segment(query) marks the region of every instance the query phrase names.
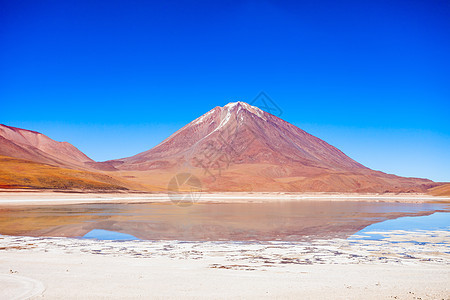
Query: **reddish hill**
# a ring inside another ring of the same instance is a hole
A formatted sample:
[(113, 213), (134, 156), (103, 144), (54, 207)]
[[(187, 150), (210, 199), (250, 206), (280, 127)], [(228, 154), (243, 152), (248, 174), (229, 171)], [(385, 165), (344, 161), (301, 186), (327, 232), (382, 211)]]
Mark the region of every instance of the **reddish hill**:
[(180, 172), (189, 172), (199, 176), (207, 190), (224, 191), (308, 191), (331, 192), (423, 192), (437, 184), (427, 179), (406, 178), (371, 170), (355, 161), (336, 148), (322, 140), (279, 118), (242, 101), (215, 108), (183, 127), (154, 148), (131, 157), (105, 162), (118, 169), (129, 173), (142, 183), (150, 183), (165, 186), (170, 178)]
[(58, 166), (69, 167), (85, 167), (85, 164), (95, 162), (87, 156), (85, 154), (69, 143), (65, 142), (58, 142), (38, 132), (4, 125), (0, 124), (0, 155), (8, 156), (30, 160), (37, 162), (50, 164)]
[(61, 167), (88, 170), (97, 170), (112, 171), (116, 169), (107, 162), (95, 162), (82, 152), (71, 144), (67, 142), (58, 142), (41, 133), (35, 131), (18, 128), (0, 124), (0, 155), (2, 155), (30, 160), (36, 162), (49, 164)]

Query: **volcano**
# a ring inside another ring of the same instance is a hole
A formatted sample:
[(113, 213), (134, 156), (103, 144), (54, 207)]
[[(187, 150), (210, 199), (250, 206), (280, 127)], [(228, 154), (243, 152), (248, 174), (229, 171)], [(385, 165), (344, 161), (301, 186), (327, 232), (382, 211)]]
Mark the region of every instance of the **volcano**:
[(216, 107), (188, 124), (173, 134), (154, 148), (131, 157), (104, 162), (104, 164), (121, 171), (145, 184), (164, 186), (174, 176), (182, 172), (192, 174), (198, 177), (204, 185), (206, 191), (271, 191), (304, 192), (424, 192), (436, 184), (430, 180), (417, 178), (405, 178), (372, 170), (353, 160), (337, 148), (289, 123), (271, 114), (244, 102), (234, 102), (221, 107)]

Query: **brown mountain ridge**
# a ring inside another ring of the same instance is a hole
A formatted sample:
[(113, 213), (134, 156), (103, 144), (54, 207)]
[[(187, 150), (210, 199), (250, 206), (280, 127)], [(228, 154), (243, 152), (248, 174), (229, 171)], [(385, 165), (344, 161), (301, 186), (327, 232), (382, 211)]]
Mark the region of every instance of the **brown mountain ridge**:
[[(87, 178), (92, 178), (93, 174), (98, 174), (97, 180), (105, 183), (137, 190), (152, 191), (164, 191), (172, 178), (180, 173), (190, 173), (200, 180), (203, 191), (331, 192), (383, 193), (388, 192), (426, 192), (431, 188), (442, 185), (427, 179), (402, 177), (372, 170), (355, 161), (338, 149), (322, 140), (275, 116), (245, 102), (234, 102), (221, 107), (216, 107), (183, 127), (154, 148), (130, 157), (102, 162), (95, 162), (75, 147), (67, 142), (57, 142), (38, 132), (2, 125), (0, 125), (0, 155), (19, 159), (55, 167), (86, 172)], [(6, 164), (0, 161), (0, 171), (6, 169)], [(9, 159), (8, 163), (10, 175), (12, 163)], [(47, 176), (53, 176), (45, 166)], [(69, 189), (72, 184), (61, 184)], [(102, 176), (111, 176), (113, 182)], [(36, 166), (32, 167), (34, 176), (36, 173)], [(7, 177), (2, 184), (7, 185)]]

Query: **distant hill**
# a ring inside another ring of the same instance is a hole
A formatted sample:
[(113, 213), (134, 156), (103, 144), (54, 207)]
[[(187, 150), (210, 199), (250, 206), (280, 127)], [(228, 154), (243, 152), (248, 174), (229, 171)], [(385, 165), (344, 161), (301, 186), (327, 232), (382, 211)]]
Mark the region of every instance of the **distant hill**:
[(37, 162), (45, 163), (63, 167), (74, 167), (76, 168), (85, 167), (85, 163), (94, 162), (94, 161), (68, 142), (58, 142), (38, 132), (9, 126), (0, 124), (0, 155), (26, 159)]
[(0, 155), (25, 159), (37, 162), (44, 163), (67, 168), (89, 170), (103, 170), (107, 171), (116, 170), (112, 166), (107, 163), (96, 162), (90, 158), (70, 143), (66, 142), (58, 142), (41, 133), (35, 131), (8, 126), (0, 123)]

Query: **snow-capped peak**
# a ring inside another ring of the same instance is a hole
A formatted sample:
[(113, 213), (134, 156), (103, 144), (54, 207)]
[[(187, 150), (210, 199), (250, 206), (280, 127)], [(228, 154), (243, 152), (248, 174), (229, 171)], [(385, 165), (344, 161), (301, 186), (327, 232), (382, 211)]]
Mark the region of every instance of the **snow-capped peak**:
[[(236, 102), (231, 102), (222, 107), (217, 107), (213, 109), (196, 119), (192, 121), (189, 125), (195, 125), (200, 124), (206, 121), (217, 109), (221, 109), (221, 110), (226, 112), (226, 113), (218, 127), (219, 128), (223, 126), (230, 120), (233, 110), (237, 107), (236, 113), (237, 115), (240, 111), (242, 109), (249, 112), (266, 121), (267, 121), (265, 114), (265, 112), (260, 109), (245, 102), (238, 101)], [(241, 118), (242, 120), (242, 115)]]
[(245, 102), (237, 101), (239, 102), (231, 102), (225, 105), (224, 108), (231, 112), (232, 109), (237, 106), (238, 108), (237, 113), (239, 112), (241, 108), (242, 108), (257, 116), (265, 121), (267, 121), (267, 119), (264, 114), (266, 114), (262, 110), (255, 106), (253, 106)]

